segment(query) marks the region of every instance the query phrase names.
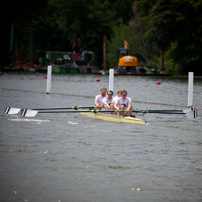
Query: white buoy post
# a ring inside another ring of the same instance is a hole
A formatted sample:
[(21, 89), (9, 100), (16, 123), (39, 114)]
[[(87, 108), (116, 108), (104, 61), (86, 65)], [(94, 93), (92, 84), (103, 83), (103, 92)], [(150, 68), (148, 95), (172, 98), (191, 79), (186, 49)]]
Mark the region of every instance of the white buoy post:
[(52, 66), (48, 66), (47, 73), (47, 81), (46, 94), (49, 94), (51, 89), (51, 82), (52, 70)]
[(112, 90), (113, 92), (114, 88), (114, 69), (110, 69), (109, 74), (109, 90)]
[(189, 72), (188, 77), (188, 107), (193, 107), (193, 72)]

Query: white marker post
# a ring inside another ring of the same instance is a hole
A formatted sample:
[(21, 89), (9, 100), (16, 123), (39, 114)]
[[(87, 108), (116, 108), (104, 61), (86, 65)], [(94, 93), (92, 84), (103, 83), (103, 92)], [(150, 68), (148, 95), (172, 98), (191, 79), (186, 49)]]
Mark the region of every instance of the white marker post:
[(110, 69), (109, 76), (109, 90), (112, 90), (113, 92), (114, 88), (114, 69)]
[(193, 75), (194, 77), (193, 72), (189, 72), (188, 77), (188, 109), (185, 109), (184, 112), (185, 112), (188, 119), (192, 119), (197, 117), (197, 111), (194, 109), (193, 104)]
[(50, 92), (51, 86), (51, 82), (52, 70), (52, 66), (48, 66), (47, 73), (47, 81), (46, 94), (49, 94)]
[(193, 72), (189, 72), (188, 83), (188, 107), (193, 107)]

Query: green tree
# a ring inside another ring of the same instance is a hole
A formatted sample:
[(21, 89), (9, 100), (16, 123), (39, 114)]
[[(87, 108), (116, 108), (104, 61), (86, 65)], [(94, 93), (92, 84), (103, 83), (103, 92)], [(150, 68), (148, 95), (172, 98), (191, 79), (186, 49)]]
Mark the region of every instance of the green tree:
[(93, 51), (94, 55), (94, 64), (102, 68), (103, 58), (103, 35), (107, 35), (107, 39), (111, 41), (111, 36), (113, 33), (113, 27), (118, 23), (120, 18), (127, 24), (132, 15), (132, 10), (133, 0), (128, 0), (124, 1), (120, 0), (95, 0), (97, 1), (91, 0), (49, 0), (48, 4), (51, 8), (53, 10), (56, 21), (54, 21), (58, 26), (61, 29), (65, 32), (68, 38), (72, 45), (80, 37), (81, 43), (80, 50), (89, 50)]
[(65, 32), (72, 45), (79, 37), (81, 41), (81, 50), (90, 50), (94, 52), (94, 56), (96, 59), (97, 65), (102, 66), (103, 44), (103, 35), (106, 35), (110, 37), (112, 31), (111, 27), (113, 26), (115, 13), (111, 8), (111, 4), (107, 1), (103, 1), (99, 0), (97, 1), (91, 0), (85, 1), (87, 0), (68, 0), (70, 1), (62, 0), (50, 0), (49, 5), (53, 9), (54, 7), (54, 14), (57, 18), (56, 22), (61, 29)]
[(133, 11), (132, 9), (134, 4), (134, 0), (109, 0), (110, 3), (111, 1), (111, 9), (113, 9), (116, 13), (115, 18), (115, 20), (116, 18), (118, 23), (120, 18), (122, 20), (124, 24), (128, 24), (131, 19), (133, 16)]
[(11, 28), (12, 23), (15, 22), (15, 42), (23, 58), (24, 63), (29, 61), (30, 43), (30, 34), (34, 33), (34, 61), (37, 62), (39, 57), (44, 56), (46, 50), (72, 51), (73, 42), (80, 38), (80, 47), (77, 46), (78, 51), (86, 50), (90, 50), (94, 52), (94, 58), (95, 64), (102, 68), (103, 56), (103, 35), (107, 35), (107, 39), (110, 40), (114, 25), (118, 23), (117, 19), (121, 18), (126, 24), (131, 17), (133, 0), (128, 0), (124, 1), (120, 0), (96, 0), (98, 1), (90, 0), (40, 0), (30, 1), (18, 0), (11, 4), (6, 2), (5, 8), (8, 9), (7, 13), (9, 13), (8, 17), (5, 20), (6, 28), (6, 32), (3, 32), (2, 42), (4, 42), (3, 47), (4, 51), (1, 55), (3, 59), (7, 57), (6, 61), (9, 61), (9, 48)]
[(55, 18), (51, 15), (51, 11), (46, 7), (44, 7), (41, 11), (39, 15), (35, 15), (34, 17), (27, 18), (27, 20), (21, 23), (22, 27), (22, 28), (19, 33), (19, 46), (21, 50), (21, 54), (22, 54), (25, 61), (29, 61), (30, 47), (30, 34), (33, 33), (33, 37), (34, 45), (33, 44), (34, 59), (35, 63), (37, 63), (39, 59), (39, 57), (45, 57), (45, 52), (49, 50), (60, 51), (65, 51), (70, 48), (69, 47), (68, 48), (69, 44), (68, 38), (63, 31), (57, 28), (57, 25), (51, 23), (54, 19)]
[(166, 51), (169, 50), (172, 44), (175, 44), (174, 49), (172, 48), (169, 55), (173, 59), (174, 63), (178, 66), (178, 73), (185, 73), (188, 71), (193, 71), (197, 74), (201, 73), (202, 60), (201, 62), (200, 57), (202, 53), (201, 45), (202, 47), (202, 26), (201, 28), (202, 20), (201, 12), (202, 8), (202, 3), (197, 2), (189, 0), (186, 1), (182, 0), (157, 0), (154, 5), (151, 9), (149, 13), (149, 17), (147, 35), (150, 40), (156, 42), (160, 50)]
[[(58, 29), (57, 25), (52, 23), (55, 19), (55, 16), (51, 14), (53, 13), (47, 5), (47, 0), (39, 0), (31, 1), (17, 0), (19, 1), (6, 2), (5, 9), (9, 9), (6, 13), (10, 13), (5, 19), (5, 25), (3, 35), (1, 39), (5, 45), (2, 46), (3, 52), (3, 60), (1, 59), (2, 66), (8, 66), (10, 63), (10, 55), (12, 58), (16, 51), (19, 58), (23, 63), (30, 61), (30, 34), (33, 33), (33, 50), (34, 48), (33, 54), (34, 62), (38, 63), (40, 57), (45, 57), (45, 51), (52, 50), (65, 51), (69, 49), (68, 44), (69, 46), (68, 38), (62, 30)], [(13, 49), (11, 52), (10, 49), (11, 27), (14, 23), (14, 38)], [(13, 58), (14, 62), (17, 59)]]

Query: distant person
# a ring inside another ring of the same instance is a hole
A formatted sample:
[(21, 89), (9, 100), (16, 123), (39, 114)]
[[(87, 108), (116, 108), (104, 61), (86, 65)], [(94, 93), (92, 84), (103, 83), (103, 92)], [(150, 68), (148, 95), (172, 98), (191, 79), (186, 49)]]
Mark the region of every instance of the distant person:
[(100, 110), (104, 108), (103, 99), (108, 96), (106, 96), (107, 89), (104, 87), (100, 89), (100, 94), (95, 97), (95, 103), (96, 107)]

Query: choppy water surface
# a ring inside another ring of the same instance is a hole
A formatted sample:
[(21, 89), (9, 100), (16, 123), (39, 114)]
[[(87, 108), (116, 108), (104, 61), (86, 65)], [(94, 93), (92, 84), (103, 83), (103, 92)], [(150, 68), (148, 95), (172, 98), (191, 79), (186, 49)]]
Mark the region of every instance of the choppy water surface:
[[(4, 115), (4, 111), (7, 106), (23, 108), (70, 107), (75, 105), (92, 106), (94, 101), (92, 98), (72, 97), (63, 95), (43, 94), (5, 90), (0, 90), (0, 191), (0, 201), (53, 201), (57, 202), (70, 201), (76, 202), (101, 201), (181, 201), (202, 201), (202, 115), (199, 109), (199, 117), (194, 120), (189, 120), (183, 115), (148, 114), (143, 117), (138, 115), (147, 121), (147, 125), (141, 125), (121, 123), (114, 123), (82, 117), (79, 113), (69, 114), (40, 114), (32, 118), (25, 118), (18, 115)], [(115, 80), (115, 92), (120, 88), (128, 89), (128, 94), (133, 100), (164, 103), (187, 106), (187, 80), (158, 78), (117, 76)], [(51, 92), (86, 95), (94, 96), (99, 93), (99, 89), (104, 86), (108, 87), (108, 76), (86, 75), (53, 75)], [(20, 74), (6, 73), (0, 79), (0, 88), (19, 89), (46, 92), (46, 81), (43, 74)], [(194, 82), (194, 105), (202, 108), (202, 83), (199, 79)], [(183, 109), (158, 105), (132, 104), (139, 109)], [(161, 85), (156, 85), (157, 80), (161, 80)], [(102, 82), (94, 82), (99, 77)]]

